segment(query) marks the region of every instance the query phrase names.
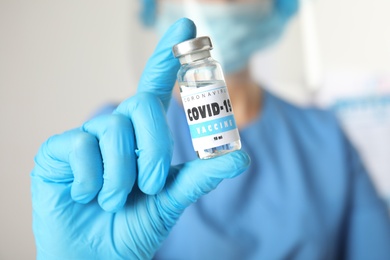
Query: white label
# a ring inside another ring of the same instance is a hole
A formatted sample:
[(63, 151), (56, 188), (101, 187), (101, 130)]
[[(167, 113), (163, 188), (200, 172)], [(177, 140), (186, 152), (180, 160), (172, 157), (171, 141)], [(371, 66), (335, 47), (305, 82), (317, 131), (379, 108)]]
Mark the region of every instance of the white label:
[(185, 91), (181, 93), (182, 100), (191, 134), (193, 146), (196, 151), (217, 147), (231, 143), (240, 139), (233, 112), (226, 85), (214, 84), (205, 87), (193, 88), (182, 87)]

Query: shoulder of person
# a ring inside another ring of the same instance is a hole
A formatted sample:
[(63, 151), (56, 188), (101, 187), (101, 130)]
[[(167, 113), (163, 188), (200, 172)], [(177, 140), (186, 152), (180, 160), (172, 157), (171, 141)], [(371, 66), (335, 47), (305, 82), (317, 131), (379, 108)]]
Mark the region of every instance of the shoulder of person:
[(332, 133), (336, 135), (343, 136), (344, 134), (338, 119), (334, 112), (324, 109), (310, 105), (297, 105), (283, 99), (272, 94), (270, 94), (272, 99), (273, 99), (277, 109), (283, 118), (291, 127), (305, 130), (306, 134), (320, 134), (322, 133), (328, 136)]

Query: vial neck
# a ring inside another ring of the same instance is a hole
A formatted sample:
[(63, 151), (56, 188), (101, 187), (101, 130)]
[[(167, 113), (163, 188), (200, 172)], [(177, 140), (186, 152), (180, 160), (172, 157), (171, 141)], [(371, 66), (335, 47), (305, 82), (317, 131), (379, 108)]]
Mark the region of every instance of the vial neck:
[(209, 50), (204, 50), (206, 51), (202, 51), (189, 54), (185, 55), (180, 57), (179, 60), (181, 64), (187, 64), (191, 62), (197, 61), (202, 59), (209, 58), (211, 55)]

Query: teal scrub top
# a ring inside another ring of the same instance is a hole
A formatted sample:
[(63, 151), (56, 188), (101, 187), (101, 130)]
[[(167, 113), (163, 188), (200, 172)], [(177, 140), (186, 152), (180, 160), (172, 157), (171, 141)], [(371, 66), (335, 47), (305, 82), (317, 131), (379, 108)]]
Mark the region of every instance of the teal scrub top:
[[(390, 259), (390, 223), (387, 208), (378, 196), (357, 153), (345, 136), (336, 119), (331, 113), (312, 108), (299, 108), (280, 99), (268, 92), (263, 91), (263, 107), (259, 117), (240, 131), (242, 149), (249, 153), (252, 162), (248, 171), (236, 178), (223, 181), (216, 190), (203, 197), (185, 211), (155, 257), (157, 259), (307, 259)], [(173, 99), (167, 115), (174, 138), (175, 144), (173, 162), (175, 164), (195, 159), (196, 155), (192, 146), (184, 111), (177, 101)]]

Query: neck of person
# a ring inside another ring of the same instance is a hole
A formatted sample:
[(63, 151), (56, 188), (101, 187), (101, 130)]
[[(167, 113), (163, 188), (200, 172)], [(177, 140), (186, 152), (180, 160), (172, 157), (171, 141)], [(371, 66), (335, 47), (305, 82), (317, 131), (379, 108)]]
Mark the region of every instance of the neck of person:
[(241, 129), (243, 128), (252, 122), (258, 117), (261, 112), (262, 102), (262, 91), (258, 84), (254, 82), (250, 74), (248, 67), (236, 73), (225, 75), (225, 79), (227, 84), (228, 89), (230, 98), (234, 111), (235, 118), (237, 126)]

